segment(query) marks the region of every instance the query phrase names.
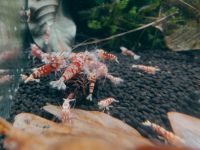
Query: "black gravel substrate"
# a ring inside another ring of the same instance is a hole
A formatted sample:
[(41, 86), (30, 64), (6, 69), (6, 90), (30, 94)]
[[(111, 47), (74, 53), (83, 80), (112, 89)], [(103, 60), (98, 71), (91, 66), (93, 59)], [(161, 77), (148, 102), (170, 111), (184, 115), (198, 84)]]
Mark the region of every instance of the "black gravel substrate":
[[(117, 55), (121, 64), (113, 62), (105, 62), (108, 64), (110, 73), (114, 75), (122, 77), (125, 81), (120, 85), (116, 86), (106, 79), (99, 80), (96, 89), (93, 102), (88, 101), (79, 96), (76, 103), (74, 103), (75, 107), (87, 110), (98, 110), (97, 103), (99, 99), (112, 96), (121, 102), (113, 104), (114, 107), (110, 110), (111, 115), (127, 123), (135, 128), (143, 135), (155, 141), (156, 137), (151, 130), (141, 125), (141, 123), (147, 119), (160, 125), (170, 130), (170, 126), (167, 118), (166, 113), (170, 111), (176, 111), (185, 113), (193, 116), (200, 117), (200, 71), (199, 62), (195, 60), (193, 55), (155, 50), (157, 51), (142, 51), (138, 53), (141, 57), (140, 61), (135, 61), (118, 53)], [(67, 93), (53, 89), (49, 85), (49, 81), (54, 80), (54, 75), (48, 77), (42, 78), (40, 83), (32, 82), (27, 84), (21, 83), (17, 94), (14, 99), (11, 115), (11, 121), (15, 115), (22, 112), (30, 112), (48, 118), (53, 117), (45, 112), (40, 108), (47, 103), (61, 105), (63, 101), (62, 99)], [(162, 70), (154, 75), (148, 74), (136, 69), (131, 68), (132, 64), (140, 64), (157, 66)]]

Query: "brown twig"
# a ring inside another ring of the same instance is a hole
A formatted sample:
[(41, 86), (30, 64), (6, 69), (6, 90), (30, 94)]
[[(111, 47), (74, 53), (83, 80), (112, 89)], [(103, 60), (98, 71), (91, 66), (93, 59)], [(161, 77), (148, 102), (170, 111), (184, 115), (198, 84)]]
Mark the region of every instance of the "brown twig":
[(83, 46), (95, 44), (103, 42), (119, 37), (124, 36), (124, 35), (132, 33), (137, 31), (142, 30), (149, 27), (157, 24), (177, 14), (177, 13), (178, 12), (174, 13), (159, 19), (155, 21), (142, 26), (128, 31), (124, 32), (114, 35), (107, 37), (106, 38), (92, 41), (78, 44), (73, 47), (73, 49)]
[(193, 9), (198, 12), (200, 12), (198, 9), (188, 3), (183, 0), (179, 0), (180, 2), (189, 7)]

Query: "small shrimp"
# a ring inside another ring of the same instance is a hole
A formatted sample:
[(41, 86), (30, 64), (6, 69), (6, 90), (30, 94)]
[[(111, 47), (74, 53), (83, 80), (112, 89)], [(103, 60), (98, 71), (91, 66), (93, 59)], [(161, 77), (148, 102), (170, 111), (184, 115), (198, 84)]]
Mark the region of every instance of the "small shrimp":
[(106, 65), (100, 62), (98, 64), (97, 62), (96, 69), (97, 77), (103, 77), (103, 76), (109, 79), (110, 81), (111, 79), (111, 82), (115, 84), (119, 84), (119, 83), (123, 82), (123, 79), (119, 78), (120, 77), (115, 77), (108, 73), (108, 69)]
[(91, 72), (93, 73), (90, 73), (88, 77), (89, 83), (89, 94), (86, 99), (92, 101), (92, 96), (94, 89), (95, 84), (97, 77), (96, 72)]
[(116, 56), (113, 54), (107, 52), (102, 49), (98, 49), (97, 51), (98, 55), (99, 58), (103, 60), (115, 60), (118, 64), (119, 62), (117, 56)]
[(70, 104), (71, 101), (75, 101), (75, 99), (72, 99), (72, 94), (74, 98), (74, 93), (71, 93), (66, 100), (65, 98), (64, 101), (64, 102), (62, 106), (62, 111), (61, 118), (62, 122), (66, 123), (71, 121), (70, 118), (71, 117), (70, 112), (70, 107), (71, 109)]
[(103, 109), (103, 113), (105, 110), (109, 111), (109, 108), (113, 106), (109, 106), (112, 104), (111, 103), (115, 102), (119, 102), (120, 101), (113, 99), (115, 98), (110, 97), (108, 98), (102, 99), (102, 100), (98, 102), (99, 109)]
[(96, 67), (97, 74), (97, 78), (98, 77), (106, 76), (108, 73), (108, 69), (106, 65), (100, 62), (98, 62), (95, 67)]
[(125, 47), (120, 47), (121, 50), (123, 55), (131, 57), (135, 58), (133, 59), (136, 60), (140, 59), (140, 56), (135, 54), (134, 52), (129, 50)]
[(40, 67), (35, 69), (33, 73), (24, 81), (26, 83), (30, 81), (34, 81), (39, 82), (39, 81), (40, 80), (35, 78), (39, 78), (47, 75), (56, 70), (57, 68), (56, 64), (46, 64)]
[(169, 143), (175, 145), (173, 144), (177, 144), (177, 142), (179, 143), (183, 143), (183, 140), (179, 137), (175, 135), (171, 132), (170, 132), (158, 125), (150, 122), (151, 121), (146, 120), (148, 121), (146, 121), (142, 123), (143, 125), (151, 127), (155, 132), (165, 138)]
[(44, 55), (44, 52), (35, 44), (31, 44), (31, 54), (35, 57), (39, 59), (42, 59), (42, 55)]
[(60, 89), (65, 90), (66, 88), (66, 86), (64, 82), (68, 81), (69, 80), (79, 73), (81, 71), (82, 67), (82, 63), (78, 61), (74, 61), (76, 62), (72, 62), (66, 69), (59, 80), (55, 81), (51, 81), (50, 84), (52, 87), (57, 88), (60, 90)]
[(123, 82), (123, 79), (119, 78), (120, 77), (115, 77), (110, 74), (108, 74), (107, 73), (106, 78), (110, 79), (112, 83), (117, 84), (121, 84), (119, 83)]
[(137, 68), (142, 70), (147, 73), (151, 74), (155, 74), (157, 72), (155, 71), (160, 71), (160, 69), (156, 67), (149, 66), (141, 65), (132, 65), (133, 68)]

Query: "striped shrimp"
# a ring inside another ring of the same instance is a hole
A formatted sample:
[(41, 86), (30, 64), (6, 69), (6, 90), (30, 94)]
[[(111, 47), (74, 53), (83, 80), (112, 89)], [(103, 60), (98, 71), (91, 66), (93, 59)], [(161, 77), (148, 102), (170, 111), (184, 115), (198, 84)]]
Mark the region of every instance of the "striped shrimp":
[(111, 83), (117, 84), (121, 84), (119, 83), (123, 82), (123, 79), (122, 79), (118, 77), (114, 77), (113, 75), (109, 74), (107, 74), (106, 77), (107, 78), (111, 80), (113, 82)]
[(170, 132), (158, 125), (150, 122), (151, 121), (146, 120), (148, 121), (146, 121), (142, 123), (143, 125), (151, 127), (155, 132), (165, 138), (169, 143), (175, 145), (173, 144), (177, 144), (177, 142), (179, 143), (183, 143), (183, 140), (179, 137), (175, 135), (171, 132)]
[(26, 83), (30, 81), (34, 81), (39, 82), (39, 81), (40, 80), (35, 78), (39, 78), (47, 75), (56, 70), (58, 67), (56, 64), (46, 64), (40, 67), (35, 69), (33, 73), (24, 81)]
[(113, 99), (115, 98), (110, 97), (108, 98), (102, 99), (102, 100), (98, 102), (99, 109), (103, 109), (103, 113), (105, 110), (109, 111), (109, 108), (113, 106), (109, 106), (112, 104), (111, 103), (115, 102), (119, 102), (120, 101)]
[(130, 57), (133, 57), (135, 61), (136, 60), (140, 59), (140, 56), (135, 54), (135, 53), (129, 50), (125, 47), (121, 46), (123, 47), (120, 47), (121, 50), (123, 55)]
[(151, 74), (155, 74), (157, 72), (155, 71), (160, 71), (160, 69), (156, 67), (149, 66), (141, 65), (132, 65), (133, 68), (137, 68), (142, 70), (147, 73)]
[(75, 76), (80, 72), (82, 68), (82, 64), (81, 62), (77, 60), (77, 61), (72, 62), (66, 69), (59, 80), (55, 81), (51, 81), (50, 84), (51, 86), (60, 90), (60, 89), (65, 90), (66, 88), (66, 86), (64, 82), (68, 81), (69, 80)]
[(123, 79), (119, 78), (120, 77), (115, 77), (112, 75), (108, 73), (108, 69), (106, 65), (100, 62), (96, 64), (98, 65), (96, 67), (97, 73), (97, 77), (103, 76), (109, 79), (109, 81), (110, 79), (112, 83), (117, 84), (121, 84), (119, 83), (123, 82)]
[(42, 55), (44, 55), (44, 52), (35, 44), (31, 44), (31, 54), (35, 57), (39, 59), (42, 59)]
[(70, 122), (70, 116), (71, 118), (70, 111), (70, 107), (71, 109), (70, 104), (71, 101), (75, 101), (74, 97), (74, 93), (70, 93), (68, 97), (66, 98), (68, 99), (64, 99), (64, 102), (62, 106), (62, 111), (61, 118), (62, 122), (66, 122), (64, 123), (69, 122)]
[(116, 56), (113, 54), (107, 52), (102, 49), (98, 49), (97, 51), (98, 55), (99, 58), (103, 60), (115, 60), (118, 64), (119, 62), (117, 56)]
[(86, 99), (92, 101), (92, 96), (94, 89), (95, 84), (97, 77), (96, 72), (92, 72), (88, 75), (89, 85), (89, 94)]

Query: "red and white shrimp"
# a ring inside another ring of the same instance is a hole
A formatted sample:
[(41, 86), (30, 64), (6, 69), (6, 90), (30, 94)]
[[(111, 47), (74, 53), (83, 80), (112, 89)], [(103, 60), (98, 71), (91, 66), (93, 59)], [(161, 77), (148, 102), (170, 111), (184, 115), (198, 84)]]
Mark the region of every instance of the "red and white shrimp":
[(102, 77), (103, 76), (109, 79), (109, 81), (110, 79), (112, 83), (117, 84), (121, 84), (119, 83), (123, 82), (123, 79), (119, 78), (120, 77), (115, 77), (112, 75), (108, 73), (108, 69), (106, 65), (100, 62), (98, 62), (96, 68), (97, 77)]
[(150, 122), (151, 121), (146, 120), (148, 121), (146, 121), (142, 123), (143, 125), (151, 127), (155, 132), (163, 137), (171, 144), (177, 144), (177, 142), (179, 143), (183, 143), (183, 140), (179, 137), (175, 135), (171, 132), (170, 132), (158, 125)]
[(140, 56), (135, 54), (133, 51), (129, 50), (125, 47), (121, 46), (123, 47), (120, 47), (121, 50), (123, 55), (131, 57), (135, 58), (133, 59), (136, 60), (140, 59)]
[(34, 81), (39, 82), (39, 81), (40, 80), (35, 78), (39, 78), (47, 75), (54, 71), (56, 71), (58, 67), (56, 64), (46, 64), (40, 67), (35, 69), (33, 73), (24, 81), (26, 83), (30, 81)]
[(81, 71), (82, 67), (82, 62), (78, 61), (75, 61), (71, 63), (66, 69), (59, 80), (55, 81), (51, 81), (50, 84), (51, 86), (60, 90), (60, 89), (65, 90), (66, 88), (65, 82), (69, 80), (75, 76)]
[(94, 89), (95, 84), (97, 77), (96, 72), (92, 72), (88, 75), (89, 87), (89, 94), (86, 99), (92, 101), (92, 96)]
[(97, 50), (98, 56), (101, 60), (115, 60), (118, 64), (119, 62), (117, 56), (116, 56), (113, 54), (107, 52), (102, 49), (99, 49)]
[(42, 55), (46, 54), (35, 44), (31, 44), (31, 54), (35, 57), (39, 59), (42, 59)]
[(121, 84), (119, 83), (123, 82), (123, 79), (122, 79), (118, 77), (114, 77), (113, 75), (109, 74), (108, 75), (107, 73), (106, 78), (110, 79), (112, 83), (117, 84)]
[(109, 106), (114, 102), (119, 102), (119, 101), (111, 97), (103, 99), (102, 100), (98, 102), (99, 109), (103, 109), (104, 112), (106, 110), (109, 111), (109, 108), (113, 106)]
[(64, 99), (64, 102), (62, 106), (62, 111), (61, 118), (62, 122), (67, 123), (65, 122), (70, 122), (71, 120), (70, 121), (71, 115), (70, 110), (71, 106), (70, 108), (70, 102), (76, 100), (72, 98), (74, 98), (74, 93), (70, 93), (67, 99)]
[(147, 73), (152, 74), (154, 74), (158, 71), (160, 71), (160, 69), (156, 67), (149, 66), (141, 65), (132, 65), (133, 68), (137, 68), (142, 70)]

